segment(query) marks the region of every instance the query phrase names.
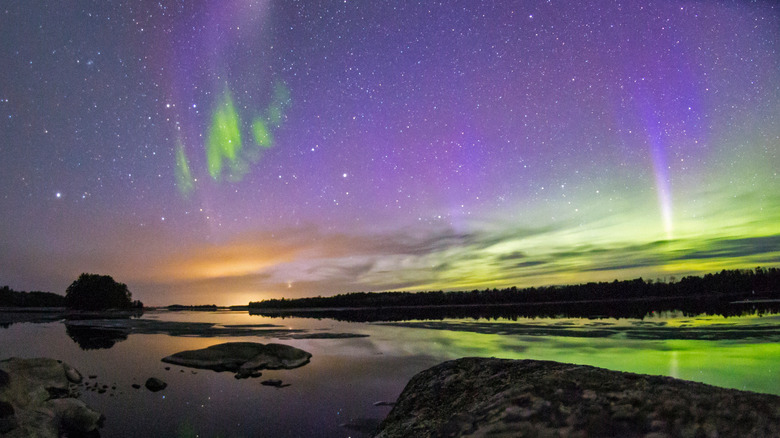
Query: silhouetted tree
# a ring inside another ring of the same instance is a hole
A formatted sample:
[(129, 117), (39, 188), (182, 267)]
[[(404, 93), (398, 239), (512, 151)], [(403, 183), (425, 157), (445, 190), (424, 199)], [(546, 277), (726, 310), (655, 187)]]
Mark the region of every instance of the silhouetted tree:
[(133, 302), (131, 298), (131, 294), (126, 285), (115, 281), (111, 276), (82, 273), (77, 280), (72, 283), (67, 289), (65, 298), (67, 307), (75, 309), (94, 310), (114, 308), (119, 309), (126, 309), (136, 307), (142, 307), (140, 301)]

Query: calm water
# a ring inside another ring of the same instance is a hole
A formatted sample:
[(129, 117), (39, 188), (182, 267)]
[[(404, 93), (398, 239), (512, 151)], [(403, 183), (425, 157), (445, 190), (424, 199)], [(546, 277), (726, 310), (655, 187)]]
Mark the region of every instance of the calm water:
[[(244, 312), (147, 312), (141, 319), (174, 323), (210, 322), (222, 327), (239, 326), (257, 330), (254, 335), (209, 337), (135, 333), (108, 341), (77, 344), (62, 323), (17, 323), (0, 330), (0, 357), (52, 357), (64, 360), (109, 389), (103, 394), (85, 390), (80, 398), (107, 417), (102, 436), (258, 437), (331, 437), (367, 436), (363, 431), (346, 428), (343, 424), (377, 424), (389, 411), (390, 407), (373, 405), (379, 401), (394, 401), (410, 378), (418, 372), (443, 361), (466, 356), (543, 359), (592, 365), (617, 370), (672, 376), (720, 386), (780, 395), (780, 316), (708, 317), (687, 317), (672, 313), (636, 320), (555, 318), (510, 320), (460, 319), (379, 324), (339, 322), (330, 319), (272, 318), (248, 315)], [(235, 380), (232, 374), (172, 366), (170, 370), (159, 359), (182, 350), (201, 348), (228, 341), (281, 342), (313, 353), (311, 363), (294, 370), (265, 371), (260, 379)], [(130, 386), (153, 376), (165, 380), (169, 386), (157, 394)], [(362, 334), (368, 337), (333, 339), (293, 339), (288, 334), (331, 334), (336, 333)], [(260, 385), (263, 379), (280, 379), (291, 386), (279, 389)]]

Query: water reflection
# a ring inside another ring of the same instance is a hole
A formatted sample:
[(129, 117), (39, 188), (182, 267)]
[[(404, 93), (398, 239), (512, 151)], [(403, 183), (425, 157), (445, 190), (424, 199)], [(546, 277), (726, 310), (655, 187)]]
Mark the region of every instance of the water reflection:
[(21, 323), (44, 323), (56, 321), (62, 319), (62, 312), (45, 309), (29, 309), (7, 308), (0, 308), (0, 328), (7, 329), (14, 324)]
[(87, 326), (79, 326), (66, 324), (66, 334), (83, 350), (107, 349), (112, 347), (117, 343), (128, 339), (129, 330), (115, 329), (98, 328)]
[(780, 313), (780, 302), (760, 302), (714, 303), (708, 300), (678, 299), (667, 300), (634, 300), (599, 302), (546, 303), (513, 305), (480, 305), (356, 308), (300, 309), (250, 309), (249, 314), (277, 318), (327, 318), (339, 321), (358, 322), (372, 322), (457, 319), (506, 319), (517, 320), (523, 318), (577, 318), (600, 319), (608, 318), (641, 320), (657, 315), (671, 312), (680, 313), (686, 316), (713, 315), (728, 317), (734, 317), (752, 315), (766, 315)]
[(759, 338), (765, 340), (780, 341), (780, 324), (758, 324), (752, 318), (744, 320), (739, 324), (734, 323), (702, 324), (704, 320), (698, 319), (686, 324), (670, 324), (664, 321), (649, 323), (638, 321), (592, 323), (585, 321), (566, 320), (550, 324), (531, 321), (511, 323), (506, 322), (458, 321), (427, 321), (382, 323), (400, 327), (421, 328), (438, 330), (465, 331), (475, 333), (511, 336), (543, 336), (594, 338), (604, 338), (611, 337), (623, 339), (652, 340), (738, 340)]
[[(645, 314), (642, 319), (608, 318), (559, 318), (519, 317), (491, 319), (441, 319), (383, 323), (342, 322), (325, 318), (268, 318), (241, 312), (159, 312), (148, 312), (142, 319), (73, 321), (38, 324), (16, 324), (0, 333), (2, 357), (56, 357), (74, 366), (86, 375), (96, 374), (101, 383), (116, 384), (115, 396), (86, 391), (81, 398), (106, 416), (105, 436), (124, 436), (130, 429), (138, 436), (191, 436), (259, 436), (292, 437), (369, 436), (357, 426), (370, 425), (385, 417), (390, 407), (374, 405), (380, 401), (393, 402), (412, 376), (443, 361), (468, 356), (548, 360), (589, 365), (616, 370), (677, 377), (725, 387), (780, 394), (777, 365), (780, 361), (780, 316), (754, 312), (744, 316), (692, 316), (680, 311)], [(313, 354), (310, 364), (297, 370), (263, 371), (262, 379), (279, 379), (292, 386), (280, 389), (263, 386), (258, 380), (237, 380), (230, 374), (186, 369), (161, 362), (162, 358), (182, 350), (193, 350), (232, 341), (273, 342), (294, 346)], [(131, 388), (132, 383), (142, 383), (149, 377), (161, 377), (169, 386), (160, 394)], [(86, 331), (85, 341), (79, 337), (83, 328), (115, 330), (111, 333)], [(120, 328), (128, 329), (132, 336), (122, 337)]]
[[(142, 317), (144, 313), (143, 309), (134, 309), (125, 311), (67, 311), (63, 314), (66, 334), (83, 350), (111, 349), (116, 343), (126, 340), (131, 332), (130, 328), (122, 325), (125, 321), (137, 320)], [(94, 321), (109, 321), (108, 326), (103, 327), (95, 325)]]
[[(646, 328), (647, 336), (628, 337), (624, 330), (629, 330), (631, 322), (614, 320), (614, 333), (608, 336), (581, 336), (589, 331), (588, 320), (525, 320), (518, 329), (515, 322), (507, 320), (492, 322), (461, 320), (373, 324), (378, 330), (371, 334), (377, 349), (403, 355), (425, 354), (442, 359), (453, 359), (465, 356), (547, 360), (595, 366), (614, 370), (656, 375), (666, 375), (731, 388), (776, 394), (780, 394), (780, 381), (776, 380), (777, 364), (780, 359), (780, 337), (756, 330), (752, 336), (732, 336), (725, 333), (729, 330), (742, 331), (752, 326), (780, 327), (780, 317), (770, 317), (750, 317), (726, 321), (724, 317), (704, 317), (683, 322), (685, 318), (668, 320), (665, 326), (667, 330), (679, 330), (680, 336), (651, 335), (652, 328)], [(724, 334), (720, 339), (684, 339), (684, 333), (696, 326), (722, 330)], [(560, 336), (555, 328), (567, 331), (580, 331)], [(381, 326), (387, 329), (386, 334), (380, 336)]]

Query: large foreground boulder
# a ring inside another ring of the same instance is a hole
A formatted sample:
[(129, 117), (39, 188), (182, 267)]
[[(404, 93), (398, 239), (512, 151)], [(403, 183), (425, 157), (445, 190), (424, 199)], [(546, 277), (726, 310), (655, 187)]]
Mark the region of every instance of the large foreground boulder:
[(308, 363), (311, 357), (310, 353), (288, 345), (270, 343), (266, 344), (246, 342), (230, 342), (211, 346), (203, 349), (183, 351), (163, 358), (163, 362), (194, 368), (236, 372), (240, 376), (250, 375), (254, 372), (264, 369), (290, 369), (299, 367)]
[(72, 436), (98, 436), (98, 428), (102, 425), (103, 417), (78, 399), (77, 385), (82, 379), (81, 373), (68, 365), (55, 359), (41, 358), (28, 359), (10, 358), (0, 362), (0, 433), (4, 437), (58, 437), (64, 434)]
[(596, 437), (610, 436), (659, 438), (664, 437), (750, 437), (780, 436), (780, 397), (722, 388), (665, 377), (618, 372), (593, 367), (544, 361), (477, 358), (465, 358), (443, 363), (418, 374), (410, 380), (391, 412), (381, 425), (377, 437), (513, 437), (518, 436), (539, 437)]

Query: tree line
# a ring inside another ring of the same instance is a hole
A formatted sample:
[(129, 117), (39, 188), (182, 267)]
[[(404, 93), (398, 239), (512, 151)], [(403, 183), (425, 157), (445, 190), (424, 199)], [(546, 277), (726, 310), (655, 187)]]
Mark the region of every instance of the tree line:
[(314, 297), (294, 299), (272, 299), (250, 302), (250, 309), (356, 308), (363, 307), (438, 306), (517, 304), (537, 304), (544, 303), (612, 301), (692, 298), (710, 300), (714, 302), (746, 300), (780, 299), (780, 268), (758, 268), (754, 269), (725, 270), (700, 276), (687, 276), (677, 281), (666, 282), (638, 279), (609, 282), (591, 282), (586, 284), (520, 288), (515, 287), (465, 291), (391, 292), (355, 292), (326, 297)]
[(64, 296), (49, 292), (32, 291), (34, 292), (15, 291), (6, 286), (0, 289), (0, 307), (66, 307), (71, 309), (84, 310), (123, 309), (138, 309), (143, 308), (143, 302), (136, 300), (132, 300), (132, 295), (126, 284), (117, 282), (110, 276), (94, 274), (82, 273), (67, 289)]
[(65, 307), (65, 297), (51, 292), (35, 291), (25, 292), (27, 291), (16, 291), (7, 286), (0, 287), (0, 307)]

